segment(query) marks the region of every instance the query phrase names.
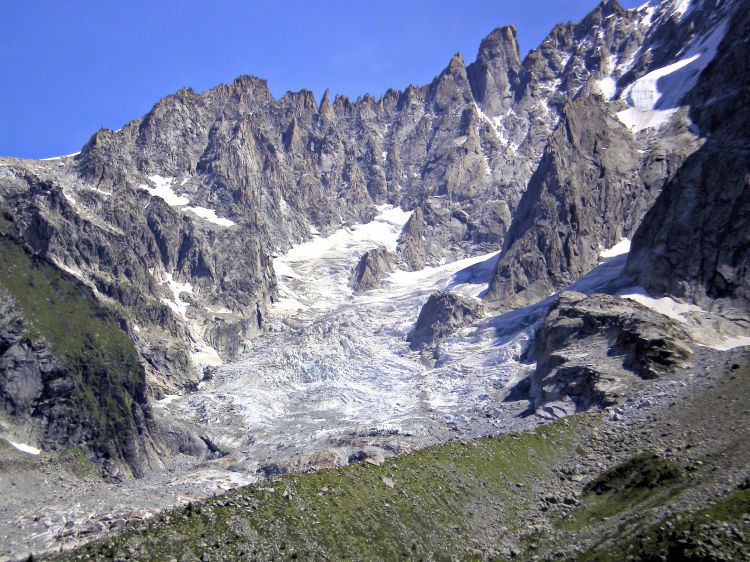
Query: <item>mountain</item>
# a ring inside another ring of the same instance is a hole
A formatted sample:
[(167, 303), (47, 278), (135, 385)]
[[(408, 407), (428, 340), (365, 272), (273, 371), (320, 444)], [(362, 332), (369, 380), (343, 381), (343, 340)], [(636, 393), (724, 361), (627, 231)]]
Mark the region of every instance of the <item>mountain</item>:
[[(695, 125), (687, 114), (689, 92), (702, 76), (701, 71), (713, 61), (735, 6), (730, 3), (701, 2), (677, 18), (664, 4), (657, 10), (649, 5), (634, 13), (640, 15), (619, 31), (627, 37), (643, 35), (637, 50), (624, 51), (616, 42), (605, 47), (597, 79), (564, 106), (560, 125), (552, 135), (543, 156), (528, 185), (503, 244), (503, 252), (486, 298), (505, 308), (530, 304), (568, 285), (595, 266), (603, 249), (612, 247), (622, 239), (631, 237), (663, 188), (700, 144)], [(599, 25), (613, 26), (616, 19), (611, 18)], [(722, 88), (734, 88), (733, 83), (722, 82)], [(595, 12), (581, 23), (591, 22)]]
[[(0, 158), (0, 249), (8, 267), (0, 279), (0, 426), (8, 440), (52, 454), (75, 449), (109, 480), (143, 479), (130, 499), (162, 493), (169, 473), (179, 474), (166, 487), (207, 495), (205, 472), (218, 471), (232, 482), (371, 460), (454, 439), (517, 430), (588, 409), (617, 407), (632, 396), (659, 392), (655, 380), (682, 376), (695, 360), (706, 373), (724, 350), (750, 343), (749, 284), (748, 30), (748, 0), (653, 1), (630, 11), (613, 0), (600, 2), (582, 21), (555, 26), (540, 46), (521, 59), (514, 27), (498, 27), (482, 40), (475, 60), (469, 64), (457, 53), (429, 84), (352, 100), (326, 92), (320, 102), (307, 90), (274, 98), (263, 79), (245, 75), (200, 94), (186, 88), (157, 102), (150, 112), (115, 131), (101, 129), (74, 155), (41, 161)], [(177, 494), (141, 504), (159, 510), (177, 501)]]
[(690, 118), (705, 140), (699, 149), (688, 158), (665, 187), (635, 233), (627, 270), (637, 278), (640, 284), (655, 294), (670, 294), (746, 322), (750, 295), (748, 291), (750, 212), (750, 139), (747, 128), (750, 94), (750, 68), (746, 57), (750, 19), (746, 10), (737, 12), (725, 23), (726, 31), (715, 57), (700, 76), (696, 87), (684, 99), (690, 106)]

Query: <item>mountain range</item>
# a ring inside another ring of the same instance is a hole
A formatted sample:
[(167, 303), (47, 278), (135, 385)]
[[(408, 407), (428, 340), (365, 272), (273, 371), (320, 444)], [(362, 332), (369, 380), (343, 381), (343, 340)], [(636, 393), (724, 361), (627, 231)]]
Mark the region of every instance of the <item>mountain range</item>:
[[(159, 473), (177, 459), (187, 467), (223, 458), (234, 472), (267, 477), (279, 473), (344, 465), (450, 440), (452, 430), (468, 438), (491, 433), (481, 422), (443, 411), (438, 399), (425, 399), (436, 428), (420, 438), (419, 423), (399, 425), (398, 438), (358, 427), (370, 421), (347, 413), (365, 398), (345, 394), (338, 433), (305, 444), (314, 420), (328, 415), (319, 402), (308, 418), (286, 402), (274, 416), (238, 401), (243, 388), (261, 404), (268, 373), (292, 373), (268, 386), (287, 398), (311, 380), (333, 394), (342, 372), (388, 363), (372, 379), (448, 372), (476, 378), (503, 364), (492, 407), (515, 403), (492, 431), (523, 429), (585, 411), (618, 407), (657, 380), (702, 361), (703, 347), (721, 354), (750, 343), (750, 226), (750, 4), (745, 0), (661, 0), (628, 10), (609, 0), (600, 2), (581, 22), (556, 25), (538, 47), (521, 59), (514, 27), (499, 27), (484, 38), (470, 65), (457, 53), (431, 83), (354, 99), (302, 90), (274, 98), (263, 79), (245, 75), (199, 94), (186, 88), (157, 102), (150, 112), (117, 130), (101, 129), (74, 155), (37, 161), (0, 157), (0, 251), (6, 266), (0, 278), (0, 427), (7, 440), (51, 454), (74, 449), (109, 482), (124, 482)], [(277, 432), (264, 450), (260, 432), (260, 426)], [(285, 458), (280, 443), (295, 450)]]

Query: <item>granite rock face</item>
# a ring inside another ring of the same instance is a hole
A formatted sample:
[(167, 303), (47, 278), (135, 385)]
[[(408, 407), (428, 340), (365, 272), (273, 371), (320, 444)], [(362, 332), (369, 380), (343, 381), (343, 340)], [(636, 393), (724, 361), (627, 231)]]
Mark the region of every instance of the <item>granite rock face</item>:
[(573, 292), (563, 292), (549, 311), (528, 354), (536, 360), (536, 369), (527, 382), (529, 398), (535, 411), (541, 415), (564, 415), (594, 407), (610, 406), (619, 402), (636, 386), (647, 380), (656, 378), (688, 363), (692, 355), (692, 340), (678, 322), (629, 300), (602, 294), (588, 296)]
[(690, 300), (701, 306), (747, 322), (750, 308), (750, 133), (746, 124), (750, 121), (750, 68), (747, 55), (750, 30), (750, 10), (747, 2), (740, 2), (737, 6), (715, 58), (703, 73), (687, 100), (691, 104), (690, 116), (705, 138), (704, 144), (690, 156), (662, 192), (644, 219), (634, 238), (627, 268), (643, 287), (655, 294), (667, 294)]
[[(699, 67), (668, 79), (658, 78), (661, 84), (653, 88), (650, 76), (669, 76), (672, 68), (684, 66), (684, 52), (698, 53), (693, 59), (709, 60), (713, 54), (711, 45), (721, 36), (739, 3), (707, 3), (694, 6), (684, 14), (676, 12), (676, 4), (646, 7), (648, 24), (635, 24), (628, 28), (633, 33), (619, 45), (599, 53), (603, 60), (599, 72), (564, 104), (559, 124), (547, 143), (544, 153), (528, 184), (503, 243), (503, 252), (486, 298), (496, 307), (508, 309), (533, 303), (568, 285), (596, 265), (600, 252), (625, 238), (631, 238), (665, 184), (672, 180), (687, 158), (701, 146), (701, 141), (686, 109), (692, 103), (691, 82), (701, 73)], [(595, 11), (585, 19), (592, 25), (605, 27), (612, 24), (596, 19)], [(740, 39), (730, 39), (722, 44), (724, 49), (739, 49)], [(711, 80), (705, 74), (700, 81)]]
[(421, 309), (417, 321), (407, 337), (411, 350), (421, 350), (433, 347), (442, 339), (481, 317), (483, 313), (483, 307), (479, 302), (450, 293), (435, 291)]
[(596, 265), (601, 248), (612, 246), (623, 237), (629, 237), (650, 204), (653, 193), (643, 188), (638, 174), (639, 162), (629, 131), (617, 119), (606, 112), (594, 97), (580, 96), (564, 108), (562, 122), (553, 135), (515, 215), (513, 223), (505, 241), (496, 272), (486, 297), (488, 301), (498, 300), (509, 308), (528, 305), (545, 298), (559, 287), (569, 284)]
[(353, 273), (352, 280), (352, 285), (355, 292), (362, 292), (376, 287), (383, 278), (389, 273), (393, 272), (396, 268), (396, 256), (390, 252), (382, 245), (372, 250), (365, 252), (360, 259)]

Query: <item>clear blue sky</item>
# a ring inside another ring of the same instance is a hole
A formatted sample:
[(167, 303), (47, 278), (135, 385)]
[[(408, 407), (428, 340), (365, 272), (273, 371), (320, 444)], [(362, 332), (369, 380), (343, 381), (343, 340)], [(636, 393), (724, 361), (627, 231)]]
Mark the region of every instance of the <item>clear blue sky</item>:
[[(76, 152), (99, 127), (117, 128), (147, 112), (158, 99), (187, 85), (200, 92), (244, 73), (266, 78), (275, 97), (289, 90), (312, 89), (319, 98), (325, 88), (354, 98), (368, 92), (378, 97), (388, 88), (427, 83), (446, 66), (453, 53), (460, 51), (467, 63), (474, 60), (480, 40), (498, 25), (515, 24), (523, 54), (540, 43), (554, 23), (579, 19), (596, 5), (596, 0), (475, 0), (467, 2), (440, 0), (317, 1), (225, 0), (124, 0), (1, 0), (0, 69), (0, 155), (40, 158)], [(620, 0), (625, 7), (640, 5), (644, 0)]]

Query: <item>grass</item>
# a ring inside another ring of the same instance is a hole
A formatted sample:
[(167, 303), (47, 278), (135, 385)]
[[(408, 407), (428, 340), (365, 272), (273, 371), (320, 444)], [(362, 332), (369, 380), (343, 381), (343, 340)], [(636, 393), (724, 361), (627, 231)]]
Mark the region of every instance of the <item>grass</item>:
[(622, 560), (632, 559), (639, 560), (750, 560), (750, 545), (746, 536), (747, 521), (750, 517), (750, 488), (738, 488), (723, 495), (696, 513), (673, 514), (665, 519), (649, 525), (641, 525), (638, 532), (620, 537), (617, 541), (599, 544), (581, 555), (580, 560), (601, 560), (605, 559)]
[(581, 506), (557, 525), (563, 530), (581, 530), (612, 516), (624, 513), (635, 506), (651, 506), (662, 503), (682, 490), (682, 471), (676, 464), (651, 453), (641, 453), (605, 472), (585, 486), (581, 501)]
[(66, 427), (56, 428), (67, 434), (83, 427), (88, 442), (87, 453), (117, 460), (128, 459), (132, 441), (138, 430), (133, 419), (134, 402), (145, 403), (145, 375), (132, 341), (119, 325), (121, 321), (115, 312), (98, 302), (85, 286), (43, 259), (29, 254), (11, 238), (0, 235), (0, 259), (3, 263), (0, 273), (0, 285), (10, 293), (23, 315), (30, 340), (45, 340), (66, 372), (56, 374), (65, 384), (55, 386), (48, 381), (41, 399), (43, 406), (55, 411), (54, 419)]
[(467, 443), (454, 443), (432, 447), (389, 460), (379, 467), (364, 463), (309, 474), (285, 476), (158, 516), (147, 525), (88, 546), (68, 557), (91, 559), (130, 557), (135, 560), (166, 560), (206, 554), (213, 559), (292, 559), (296, 558), (386, 560), (429, 557), (438, 560), (481, 559), (483, 554), (473, 539), (481, 535), (500, 542), (504, 533), (518, 525), (519, 515), (537, 502), (532, 484), (574, 453), (578, 421), (566, 420), (520, 434), (483, 438)]
[(84, 479), (98, 479), (99, 474), (80, 447), (71, 446), (63, 449), (57, 453), (65, 468), (76, 477)]

